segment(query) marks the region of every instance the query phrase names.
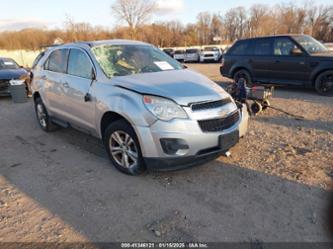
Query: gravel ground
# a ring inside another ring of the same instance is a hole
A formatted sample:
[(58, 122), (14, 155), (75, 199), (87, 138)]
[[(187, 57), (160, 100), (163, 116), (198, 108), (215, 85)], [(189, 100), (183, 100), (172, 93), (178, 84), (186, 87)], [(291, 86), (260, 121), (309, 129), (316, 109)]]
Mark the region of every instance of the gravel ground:
[[(67, 242), (88, 241), (98, 242), (113, 241), (202, 241), (217, 242), (221, 241), (236, 242), (293, 242), (306, 241), (310, 242), (329, 241), (326, 229), (328, 190), (332, 188), (333, 108), (331, 99), (318, 96), (309, 90), (277, 90), (272, 104), (305, 117), (305, 121), (298, 121), (293, 118), (271, 110), (251, 120), (249, 135), (232, 150), (232, 157), (219, 159), (202, 166), (171, 173), (148, 173), (138, 177), (130, 177), (117, 172), (109, 163), (99, 140), (70, 129), (64, 129), (51, 133), (45, 133), (40, 130), (35, 119), (31, 101), (25, 104), (14, 104), (8, 99), (0, 99), (0, 135), (2, 146), (0, 152), (0, 241), (40, 242), (45, 241)], [(189, 65), (221, 83), (217, 64)]]
[[(333, 104), (332, 97), (326, 97), (318, 96), (313, 90), (279, 88), (275, 92), (274, 97), (271, 102), (272, 107), (277, 107), (288, 112), (305, 118), (301, 120), (272, 109), (266, 111), (258, 116), (251, 118), (250, 131), (247, 137), (237, 146), (233, 150), (233, 157), (227, 160), (223, 159), (225, 161), (238, 164), (239, 166), (260, 171), (302, 183), (320, 187), (326, 189), (333, 189), (333, 178)], [(221, 79), (218, 64), (190, 64), (194, 69), (205, 74), (223, 86), (228, 83), (228, 79)]]

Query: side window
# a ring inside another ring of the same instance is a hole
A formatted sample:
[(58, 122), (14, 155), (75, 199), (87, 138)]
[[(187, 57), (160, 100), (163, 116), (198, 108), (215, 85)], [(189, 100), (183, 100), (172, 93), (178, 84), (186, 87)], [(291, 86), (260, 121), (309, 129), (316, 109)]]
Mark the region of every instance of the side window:
[(91, 62), (87, 55), (82, 51), (78, 49), (71, 49), (69, 57), (68, 68), (68, 74), (84, 78), (91, 79), (93, 67)]
[(249, 41), (238, 41), (233, 47), (230, 52), (231, 55), (246, 55), (250, 54), (250, 46), (251, 42)]
[(255, 55), (272, 55), (272, 40), (270, 39), (258, 39), (255, 43)]
[(66, 73), (68, 56), (68, 49), (58, 49), (60, 50), (56, 50), (51, 53), (45, 65), (45, 69), (50, 71), (62, 73)]
[(295, 48), (297, 48), (297, 46), (293, 41), (288, 38), (276, 38), (274, 42), (274, 55), (279, 56), (288, 56), (292, 54), (292, 50)]

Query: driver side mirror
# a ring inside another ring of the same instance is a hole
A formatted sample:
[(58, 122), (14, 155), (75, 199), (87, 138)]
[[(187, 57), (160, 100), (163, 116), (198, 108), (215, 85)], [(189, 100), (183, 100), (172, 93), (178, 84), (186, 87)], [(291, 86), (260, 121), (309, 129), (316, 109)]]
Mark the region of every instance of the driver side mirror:
[(299, 56), (303, 55), (303, 54), (302, 50), (297, 47), (293, 48), (291, 51), (291, 55), (295, 56)]
[(95, 81), (96, 79), (96, 74), (94, 69), (92, 69), (91, 76), (92, 81)]

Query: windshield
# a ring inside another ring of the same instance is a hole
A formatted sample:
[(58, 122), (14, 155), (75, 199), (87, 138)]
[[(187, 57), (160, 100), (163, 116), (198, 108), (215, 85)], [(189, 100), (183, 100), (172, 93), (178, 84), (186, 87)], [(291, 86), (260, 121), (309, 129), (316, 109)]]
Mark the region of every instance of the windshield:
[(182, 65), (164, 53), (160, 50), (152, 46), (146, 45), (105, 45), (101, 46), (95, 47), (92, 50), (97, 60), (107, 77), (122, 76), (145, 73), (157, 72), (171, 70), (178, 70), (183, 69)]
[(204, 51), (210, 52), (214, 51), (218, 51), (218, 48), (216, 47), (206, 47), (205, 46)]
[(0, 70), (4, 70), (17, 69), (20, 67), (18, 65), (14, 60), (10, 59), (0, 59)]
[(177, 50), (176, 49), (175, 54), (184, 54), (186, 52), (182, 50)]
[(293, 37), (307, 52), (311, 54), (320, 53), (324, 53), (329, 51), (327, 47), (326, 47), (321, 43), (312, 37), (310, 36), (297, 36)]
[(197, 53), (200, 51), (196, 49), (189, 49), (187, 50), (186, 51), (187, 54), (192, 54)]

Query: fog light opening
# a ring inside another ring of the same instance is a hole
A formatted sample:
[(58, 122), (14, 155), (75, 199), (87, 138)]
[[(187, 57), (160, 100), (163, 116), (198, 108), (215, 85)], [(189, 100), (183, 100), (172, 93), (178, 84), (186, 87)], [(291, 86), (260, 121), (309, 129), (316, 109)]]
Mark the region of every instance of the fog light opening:
[(162, 148), (164, 152), (165, 153), (169, 155), (182, 155), (186, 154), (189, 149), (189, 145), (187, 144), (185, 140), (181, 139), (165, 138), (161, 139), (160, 140), (160, 141)]

